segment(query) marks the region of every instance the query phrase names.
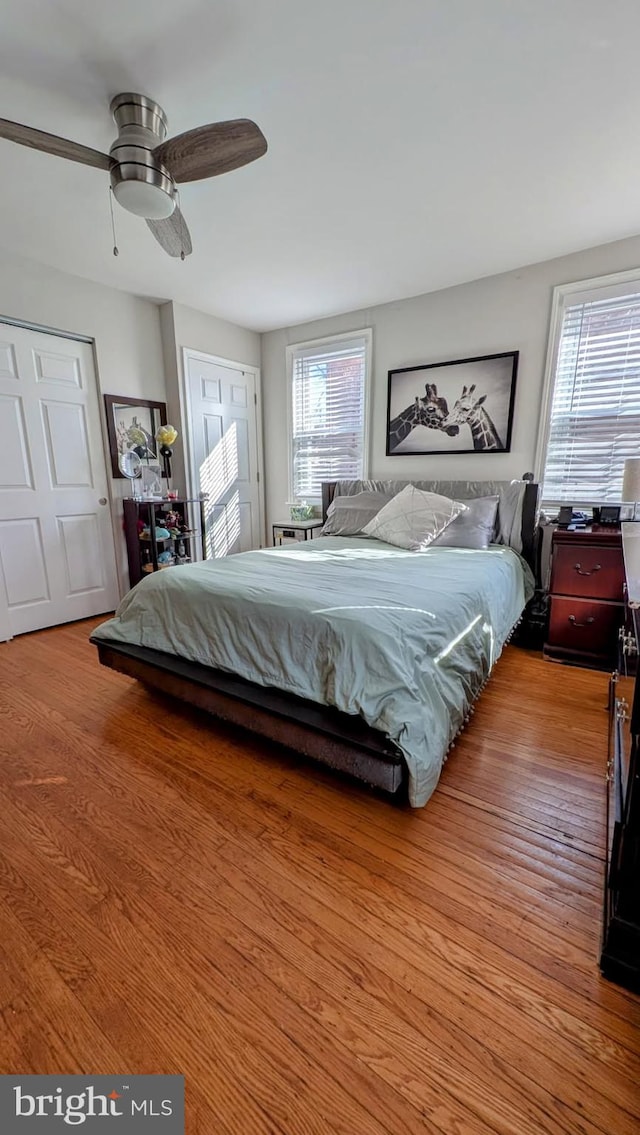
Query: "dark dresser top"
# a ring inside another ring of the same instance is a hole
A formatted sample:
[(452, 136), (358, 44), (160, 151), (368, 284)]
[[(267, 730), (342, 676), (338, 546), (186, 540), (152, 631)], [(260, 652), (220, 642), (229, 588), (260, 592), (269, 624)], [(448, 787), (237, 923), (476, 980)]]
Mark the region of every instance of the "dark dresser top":
[[(572, 542), (588, 539), (592, 541), (597, 538), (598, 542), (605, 544), (619, 545), (621, 538), (621, 531), (620, 527), (593, 525), (585, 528), (573, 530), (562, 528), (556, 528), (554, 532), (553, 537), (555, 543)], [(640, 523), (638, 527), (640, 536)]]

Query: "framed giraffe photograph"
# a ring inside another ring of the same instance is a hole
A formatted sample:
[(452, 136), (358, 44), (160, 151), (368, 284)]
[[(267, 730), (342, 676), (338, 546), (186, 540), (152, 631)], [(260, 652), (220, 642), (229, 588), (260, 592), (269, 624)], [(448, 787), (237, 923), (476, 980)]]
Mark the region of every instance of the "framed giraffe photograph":
[(391, 456), (448, 453), (493, 453), (510, 451), (519, 351), (511, 351), (438, 363), (395, 369), (388, 372), (387, 436), (386, 455)]

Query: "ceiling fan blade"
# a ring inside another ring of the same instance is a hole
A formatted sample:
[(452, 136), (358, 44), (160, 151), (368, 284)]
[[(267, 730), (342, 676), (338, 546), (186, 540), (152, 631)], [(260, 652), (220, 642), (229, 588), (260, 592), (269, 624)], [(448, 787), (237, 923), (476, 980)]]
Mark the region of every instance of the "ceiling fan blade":
[(0, 138), (4, 138), (13, 142), (71, 160), (108, 171), (113, 163), (111, 156), (80, 144), (46, 132), (4, 119), (0, 119)]
[(184, 258), (192, 253), (192, 244), (190, 234), (185, 220), (177, 204), (170, 217), (159, 220), (147, 220), (146, 223), (157, 241), (170, 256)]
[(249, 119), (237, 119), (210, 124), (190, 130), (166, 141), (155, 148), (154, 153), (167, 168), (176, 182), (187, 182), (212, 177), (236, 169), (261, 157), (267, 151), (267, 142), (259, 127)]

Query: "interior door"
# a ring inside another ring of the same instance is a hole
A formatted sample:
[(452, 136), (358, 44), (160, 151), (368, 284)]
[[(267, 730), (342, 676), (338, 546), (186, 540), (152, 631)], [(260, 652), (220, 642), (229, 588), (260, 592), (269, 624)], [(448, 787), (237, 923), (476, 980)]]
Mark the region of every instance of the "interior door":
[(0, 639), (49, 626), (110, 611), (118, 604), (118, 591), (113, 539), (92, 345), (0, 322)]
[(185, 351), (185, 375), (188, 397), (189, 435), (193, 483), (196, 493), (208, 493), (205, 505), (207, 556), (213, 558), (258, 547), (261, 541), (260, 495), (257, 442), (258, 432), (255, 373), (230, 364), (223, 364), (208, 356)]

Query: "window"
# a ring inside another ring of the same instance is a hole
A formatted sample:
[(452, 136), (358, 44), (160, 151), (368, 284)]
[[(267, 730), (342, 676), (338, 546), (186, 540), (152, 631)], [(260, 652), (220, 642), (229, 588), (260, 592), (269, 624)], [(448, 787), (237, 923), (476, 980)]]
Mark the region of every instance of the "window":
[(291, 418), (290, 491), (292, 500), (320, 501), (321, 497), (321, 482), (331, 480), (364, 478), (367, 473), (366, 410), (371, 338), (369, 330), (287, 347), (289, 367), (291, 400)]
[(621, 500), (624, 459), (640, 455), (640, 277), (607, 286), (558, 288), (555, 297), (555, 335), (552, 327), (551, 376), (548, 398), (549, 408), (543, 445), (542, 500), (548, 504), (572, 503), (588, 505)]

